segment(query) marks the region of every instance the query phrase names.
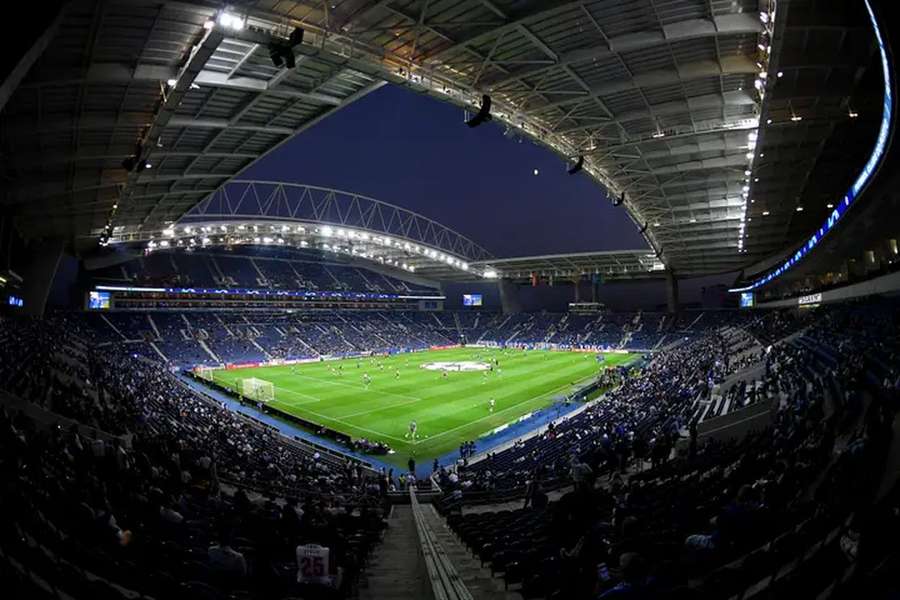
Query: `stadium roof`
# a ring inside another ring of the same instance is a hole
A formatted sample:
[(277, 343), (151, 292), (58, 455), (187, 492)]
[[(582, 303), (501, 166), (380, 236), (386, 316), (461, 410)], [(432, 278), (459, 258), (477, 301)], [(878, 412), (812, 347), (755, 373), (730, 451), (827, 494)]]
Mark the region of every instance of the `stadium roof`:
[(279, 182), (244, 180), (232, 180), (199, 204), (177, 223), (154, 230), (148, 228), (120, 233), (114, 241), (138, 246), (149, 251), (172, 248), (198, 248), (247, 244), (284, 246), (320, 250), (323, 254), (350, 260), (369, 261), (435, 280), (469, 280), (484, 277), (483, 268), (475, 263), (493, 258), (488, 251), (467, 237), (415, 212), (359, 194), (328, 188)]
[(633, 279), (656, 278), (663, 276), (665, 267), (655, 254), (646, 250), (626, 250), (624, 251), (590, 252), (496, 259), (476, 262), (474, 265), (488, 271), (495, 271), (501, 278), (527, 280), (533, 276), (567, 278), (579, 278), (584, 275), (600, 275), (605, 279)]
[[(683, 276), (733, 270), (791, 245), (816, 224), (797, 217), (797, 199), (829, 190), (813, 176), (821, 169), (839, 180), (854, 158), (819, 159), (834, 143), (834, 132), (858, 110), (866, 118), (869, 98), (854, 96), (874, 55), (873, 33), (859, 6), (816, 0), (764, 0), (364, 0), (235, 2), (226, 12), (219, 3), (148, 0), (72, 1), (23, 62), (31, 68), (0, 113), (4, 137), (4, 202), (16, 206), (20, 227), (31, 235), (62, 234), (92, 244), (110, 224), (118, 236), (165, 227), (274, 147), (388, 81), (476, 110), (484, 93), (492, 95), (494, 119), (515, 134), (537, 141), (570, 161), (584, 156), (584, 170), (617, 197), (665, 263)], [(305, 32), (293, 69), (274, 67), (269, 47), (284, 48), (296, 26)], [(757, 204), (766, 206), (767, 220), (750, 219)], [(866, 127), (848, 131), (849, 138), (865, 139)], [(132, 155), (131, 171), (122, 168), (122, 160)]]
[(149, 251), (178, 248), (191, 249), (249, 244), (293, 247), (320, 251), (325, 255), (341, 259), (374, 262), (388, 268), (403, 270), (435, 281), (466, 281), (482, 278), (527, 279), (534, 273), (544, 276), (575, 277), (587, 274), (601, 274), (608, 279), (639, 279), (663, 276), (664, 266), (654, 253), (642, 250), (581, 253), (498, 259), (469, 238), (413, 211), (362, 195), (335, 189), (290, 183), (233, 179), (199, 204), (177, 223), (159, 229), (123, 232), (114, 240)]

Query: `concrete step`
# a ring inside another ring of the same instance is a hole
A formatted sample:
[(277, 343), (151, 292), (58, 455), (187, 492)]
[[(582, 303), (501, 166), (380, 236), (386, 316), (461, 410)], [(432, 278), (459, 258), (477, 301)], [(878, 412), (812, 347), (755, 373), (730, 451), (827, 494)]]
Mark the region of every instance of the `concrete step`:
[(361, 577), (359, 592), (359, 600), (418, 600), (431, 598), (430, 583), (420, 558), (418, 537), (410, 506), (395, 505), (388, 521), (388, 528), (381, 544), (375, 551), (372, 559)]
[(475, 600), (522, 600), (522, 595), (515, 590), (505, 590), (505, 583), (502, 578), (492, 576), (490, 570), (481, 566), (481, 560), (474, 556), (450, 528), (443, 517), (437, 513), (433, 506), (429, 505), (423, 508), (426, 524), (435, 532), (437, 539), (445, 553), (451, 560), (458, 574)]

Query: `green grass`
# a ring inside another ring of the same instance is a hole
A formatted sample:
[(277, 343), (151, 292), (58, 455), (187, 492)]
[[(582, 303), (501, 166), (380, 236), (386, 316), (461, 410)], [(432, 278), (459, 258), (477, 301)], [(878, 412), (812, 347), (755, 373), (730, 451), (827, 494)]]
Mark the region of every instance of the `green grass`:
[[(593, 353), (475, 348), (455, 348), (372, 358), (349, 359), (291, 365), (214, 371), (215, 382), (236, 390), (237, 380), (252, 377), (272, 382), (275, 387), (273, 407), (357, 438), (362, 437), (387, 443), (397, 453), (386, 458), (391, 462), (402, 465), (410, 455), (421, 461), (440, 456), (459, 447), (460, 441), (477, 439), (480, 435), (530, 412), (552, 404), (555, 398), (572, 391), (573, 385), (592, 379), (601, 368), (631, 363), (635, 356), (624, 354), (607, 354), (604, 363), (598, 364)], [(499, 359), (500, 372), (450, 372), (445, 379), (440, 372), (425, 369), (420, 366), (430, 362), (487, 361), (493, 358)], [(411, 420), (417, 420), (419, 440), (414, 441), (404, 438)], [(496, 402), (494, 413), (489, 412), (488, 401), (492, 397)], [(365, 372), (372, 378), (368, 388), (362, 379)], [(331, 372), (340, 366), (342, 375)]]

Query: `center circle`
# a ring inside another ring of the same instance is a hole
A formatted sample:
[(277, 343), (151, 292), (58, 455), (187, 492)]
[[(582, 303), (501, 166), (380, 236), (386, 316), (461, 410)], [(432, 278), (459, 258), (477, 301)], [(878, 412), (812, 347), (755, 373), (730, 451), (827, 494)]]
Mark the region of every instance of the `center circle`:
[(421, 368), (434, 371), (445, 371), (468, 372), (485, 371), (491, 368), (489, 364), (485, 362), (475, 361), (455, 361), (451, 362), (431, 362), (422, 364)]

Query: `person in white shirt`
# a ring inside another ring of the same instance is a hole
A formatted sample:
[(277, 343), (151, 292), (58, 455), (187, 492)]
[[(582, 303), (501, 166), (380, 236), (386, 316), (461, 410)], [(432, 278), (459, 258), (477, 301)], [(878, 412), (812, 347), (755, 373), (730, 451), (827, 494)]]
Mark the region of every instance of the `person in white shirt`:
[(330, 574), (330, 549), (317, 544), (297, 545), (295, 552), (298, 570), (297, 573), (297, 583), (315, 583), (328, 585), (334, 583), (334, 579)]

